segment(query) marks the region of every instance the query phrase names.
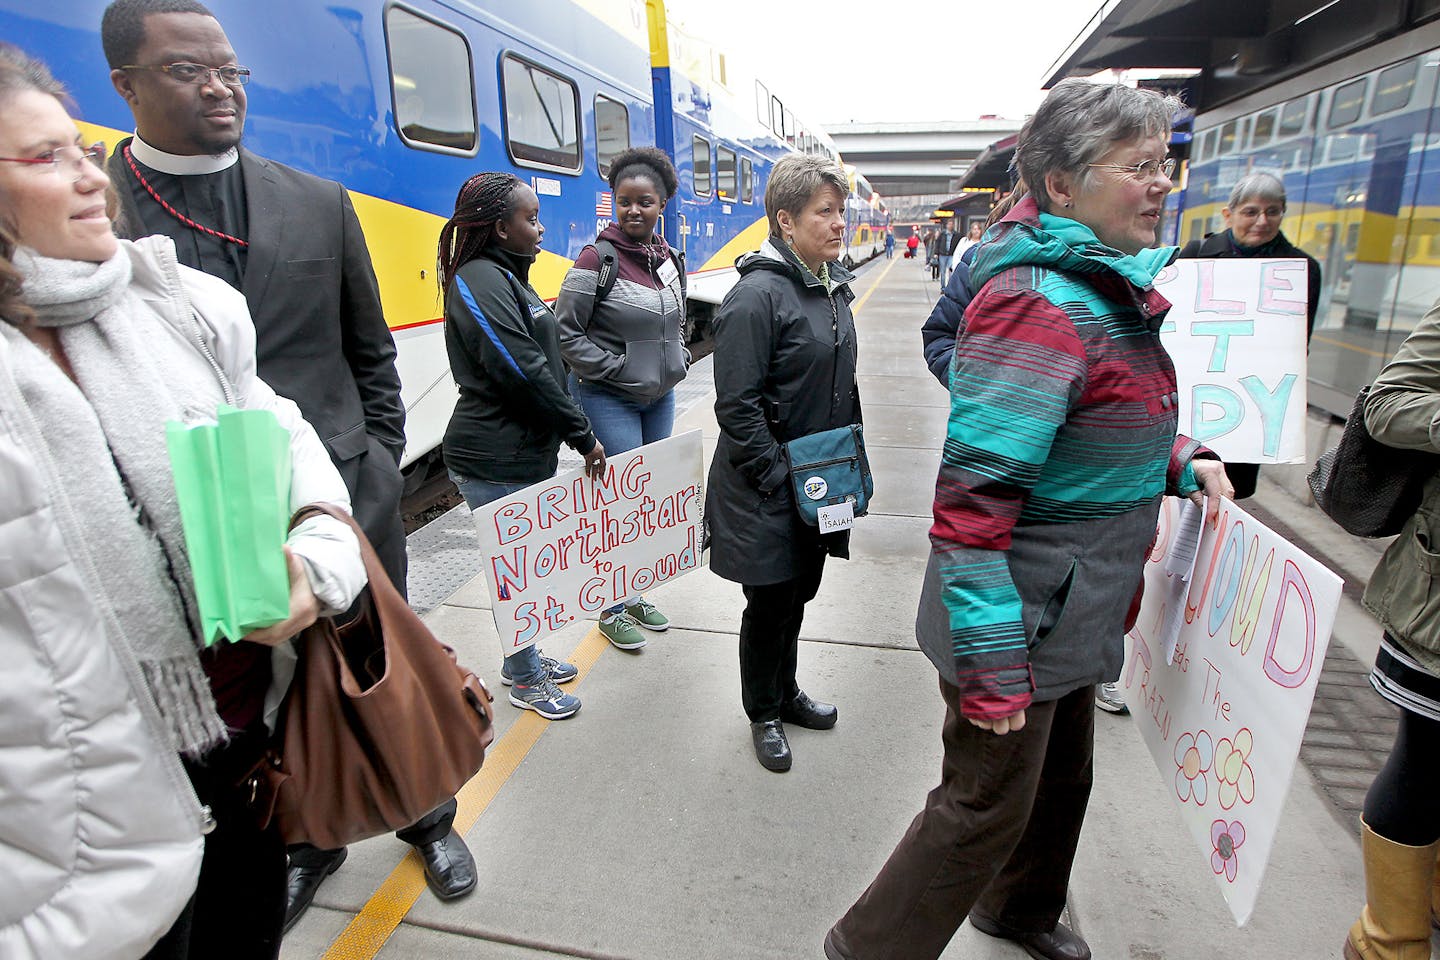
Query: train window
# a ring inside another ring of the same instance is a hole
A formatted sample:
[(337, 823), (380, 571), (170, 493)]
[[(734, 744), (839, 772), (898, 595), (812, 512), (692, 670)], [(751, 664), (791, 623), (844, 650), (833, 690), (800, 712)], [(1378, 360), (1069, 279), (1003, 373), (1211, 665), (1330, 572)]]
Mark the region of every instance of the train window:
[(1281, 112), (1279, 121), (1278, 134), (1279, 138), (1287, 138), (1297, 136), (1303, 133), (1308, 120), (1309, 110), (1309, 97), (1305, 96), (1291, 101), (1285, 104)]
[(1332, 98), (1329, 113), (1328, 126), (1332, 129), (1347, 126), (1357, 121), (1360, 117), (1364, 102), (1368, 78), (1361, 78), (1337, 88)]
[(723, 146), (717, 146), (717, 172), (718, 188), (721, 198), (732, 200), (738, 196), (737, 183), (736, 152)]
[(797, 126), (792, 112), (788, 108), (784, 110), (783, 120), (784, 126), (784, 139), (793, 146), (795, 145), (798, 133)]
[(1277, 120), (1278, 110), (1273, 109), (1260, 114), (1255, 118), (1251, 132), (1250, 149), (1254, 150), (1265, 146), (1271, 141)]
[(754, 178), (752, 161), (748, 158), (741, 158), (740, 164), (741, 180), (741, 198), (744, 203), (752, 203), (754, 199)]
[(771, 121), (769, 125), (770, 129), (778, 136), (783, 138), (784, 134), (783, 113), (783, 106), (779, 99), (771, 96)]
[(1227, 155), (1234, 152), (1237, 145), (1238, 121), (1232, 120), (1222, 126), (1219, 133), (1219, 141), (1216, 155)]
[(707, 139), (697, 135), (692, 137), (692, 153), (694, 173), (694, 191), (697, 196), (708, 196), (711, 192), (711, 166), (710, 143)]
[(1215, 135), (1213, 130), (1209, 130), (1197, 135), (1195, 149), (1193, 155), (1193, 162), (1197, 163), (1202, 163), (1209, 159), (1211, 148)]
[(1378, 115), (1401, 109), (1409, 104), (1416, 82), (1419, 64), (1418, 57), (1388, 68), (1379, 73), (1371, 102), (1371, 115)]
[(396, 127), (405, 143), (419, 148), (473, 155), (478, 143), (470, 51), (463, 35), (454, 29), (395, 5), (386, 12), (386, 35)]
[(756, 96), (757, 118), (762, 125), (768, 128), (771, 124), (769, 114), (770, 95), (766, 87), (757, 80), (756, 85)]
[(506, 143), (512, 158), (518, 165), (575, 172), (581, 168), (578, 91), (573, 82), (530, 62), (507, 53), (503, 59), (503, 94), (506, 122)]
[(602, 177), (608, 177), (612, 160), (619, 154), (630, 147), (630, 134), (628, 124), (628, 109), (624, 104), (597, 93), (594, 103), (594, 112), (596, 131), (596, 152), (598, 169)]

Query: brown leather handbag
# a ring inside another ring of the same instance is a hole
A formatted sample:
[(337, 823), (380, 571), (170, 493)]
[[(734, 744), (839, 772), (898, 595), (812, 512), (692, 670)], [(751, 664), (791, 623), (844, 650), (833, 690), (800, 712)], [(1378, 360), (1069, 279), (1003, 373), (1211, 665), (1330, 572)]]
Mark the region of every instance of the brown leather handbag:
[(305, 842), (327, 850), (408, 826), (453, 796), (480, 768), (493, 737), (491, 695), (477, 676), (457, 663), (454, 651), (440, 643), (394, 588), (363, 532), (349, 515), (322, 503), (302, 508), (291, 525), (322, 512), (349, 524), (358, 536), (369, 580), (358, 617), (338, 627), (332, 618), (322, 618), (296, 638), (299, 662), (271, 748), (248, 781), (262, 827), (275, 820), (287, 844)]

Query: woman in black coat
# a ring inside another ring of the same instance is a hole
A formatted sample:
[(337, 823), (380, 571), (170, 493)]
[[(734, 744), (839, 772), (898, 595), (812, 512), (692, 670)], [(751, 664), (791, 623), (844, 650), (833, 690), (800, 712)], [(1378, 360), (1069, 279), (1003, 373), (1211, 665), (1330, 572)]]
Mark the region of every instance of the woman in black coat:
[[(1321, 287), (1321, 268), (1316, 260), (1292, 244), (1280, 230), (1286, 207), (1286, 194), (1280, 177), (1259, 170), (1244, 177), (1233, 188), (1227, 205), (1222, 210), (1227, 229), (1204, 239), (1191, 241), (1178, 253), (1178, 258), (1304, 258), (1308, 267), (1307, 342), (1313, 330)], [(1258, 480), (1259, 464), (1226, 463), (1226, 471), (1236, 490), (1235, 499), (1244, 499), (1254, 494)]]
[(798, 639), (805, 604), (817, 594), (826, 554), (848, 558), (848, 532), (821, 534), (799, 517), (789, 481), (789, 466), (783, 444), (803, 436), (861, 422), (855, 379), (857, 344), (850, 308), (852, 275), (836, 262), (843, 248), (845, 173), (828, 161), (812, 155), (794, 155), (776, 163), (764, 196), (771, 234), (759, 251), (742, 257), (737, 265), (741, 276), (715, 317), (714, 371), (720, 436), (710, 472), (705, 510), (711, 542), (711, 568), (718, 576), (742, 584), (747, 603), (740, 626), (741, 699), (750, 721), (757, 758), (768, 770), (787, 771), (792, 763), (783, 723), (820, 730), (835, 726), (836, 707), (810, 699), (796, 683)]

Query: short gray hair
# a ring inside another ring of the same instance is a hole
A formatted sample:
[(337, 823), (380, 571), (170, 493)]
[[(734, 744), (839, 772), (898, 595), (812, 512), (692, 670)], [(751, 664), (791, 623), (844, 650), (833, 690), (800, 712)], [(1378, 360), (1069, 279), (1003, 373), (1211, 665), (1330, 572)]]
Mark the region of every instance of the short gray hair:
[(1168, 139), (1176, 111), (1182, 106), (1178, 98), (1118, 84), (1093, 83), (1083, 79), (1073, 78), (1059, 81), (1020, 132), (1017, 144), (1017, 160), (1022, 179), (1030, 185), (1041, 210), (1048, 210), (1049, 200), (1046, 177), (1053, 172), (1071, 173), (1082, 186), (1089, 186), (1091, 174), (1088, 164), (1096, 161), (1117, 143), (1156, 136)]
[(766, 188), (764, 202), (771, 234), (778, 236), (780, 231), (777, 215), (782, 209), (794, 215), (800, 213), (819, 190), (826, 186), (835, 187), (843, 200), (849, 193), (848, 181), (844, 171), (827, 157), (811, 154), (792, 154), (781, 159), (773, 167)]
[(1255, 171), (1239, 179), (1230, 194), (1227, 207), (1233, 210), (1246, 200), (1253, 198), (1269, 202), (1278, 202), (1283, 212), (1287, 202), (1285, 189), (1281, 178), (1275, 174), (1267, 171)]

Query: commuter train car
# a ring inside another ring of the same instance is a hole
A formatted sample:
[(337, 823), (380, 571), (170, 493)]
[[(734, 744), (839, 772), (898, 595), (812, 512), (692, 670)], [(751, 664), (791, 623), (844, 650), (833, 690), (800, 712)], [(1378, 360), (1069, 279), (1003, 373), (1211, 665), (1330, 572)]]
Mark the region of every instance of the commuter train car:
[(1289, 204), (1283, 227), (1288, 239), (1321, 262), (1323, 285), (1310, 357), (1311, 402), (1342, 416), (1348, 415), (1354, 394), (1374, 376), (1440, 294), (1440, 115), (1436, 112), (1440, 49), (1416, 53), (1414, 44), (1385, 43), (1197, 117), (1180, 224), (1180, 243), (1223, 229), (1222, 210), (1236, 181), (1251, 170), (1267, 170), (1283, 178)]
[[(244, 144), (258, 154), (347, 185), (365, 231), (397, 347), (407, 421), (406, 466), (437, 451), (456, 396), (442, 338), (441, 299), (435, 280), (436, 241), (461, 183), (478, 170), (509, 170), (533, 185), (540, 197), (545, 247), (530, 278), (543, 297), (553, 298), (572, 261), (614, 214), (607, 178), (611, 158), (630, 146), (657, 144), (673, 157), (682, 184), (661, 222), (664, 237), (686, 254), (694, 336), (704, 336), (709, 314), (735, 281), (734, 257), (758, 247), (765, 234), (764, 185), (774, 160), (796, 150), (833, 150), (766, 90), (763, 111), (749, 107), (750, 88), (765, 90), (755, 78), (732, 76), (724, 54), (686, 36), (669, 22), (663, 0), (337, 0), (321, 4), (266, 0), (208, 0), (243, 64), (252, 70)], [(110, 85), (98, 29), (107, 0), (71, 0), (54, 4), (0, 0), (0, 36), (45, 59), (69, 88), (84, 131), (113, 145), (134, 127), (128, 109)]]
[(886, 232), (889, 226), (888, 212), (878, 193), (874, 191), (869, 182), (853, 165), (846, 164), (845, 168), (851, 191), (846, 204), (846, 251), (842, 258), (846, 265), (852, 267), (876, 256), (883, 251)]

